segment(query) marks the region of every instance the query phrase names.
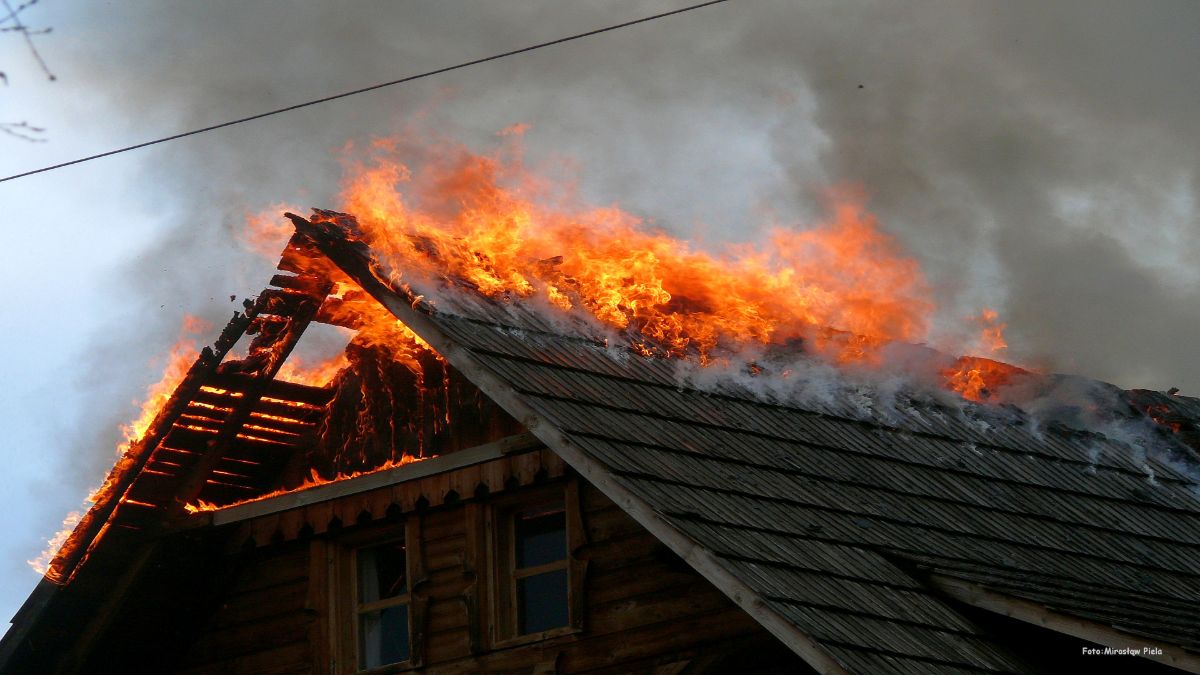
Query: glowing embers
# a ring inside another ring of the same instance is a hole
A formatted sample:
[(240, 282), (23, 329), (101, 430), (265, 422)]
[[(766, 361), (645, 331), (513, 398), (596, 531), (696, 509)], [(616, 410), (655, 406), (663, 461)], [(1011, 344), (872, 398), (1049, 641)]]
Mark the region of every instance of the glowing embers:
[(961, 395), (966, 399), (977, 402), (996, 402), (997, 392), (1009, 385), (1019, 376), (1029, 374), (1029, 371), (1001, 362), (981, 357), (964, 356), (957, 359), (954, 365), (942, 371), (944, 387)]
[[(259, 399), (232, 434), (220, 457), (208, 472), (198, 498), (207, 502), (224, 504), (252, 497), (278, 485), (279, 478), (289, 464), (310, 451), (317, 443), (325, 407), (332, 393), (328, 390), (290, 385), (286, 391), (292, 395), (304, 394), (306, 401), (279, 398), (279, 393)], [(169, 458), (183, 465), (174, 472), (178, 475), (194, 466), (200, 454), (206, 451), (205, 446), (186, 436), (174, 437), (174, 433), (166, 439), (152, 466), (164, 466)], [(206, 403), (218, 409), (228, 409), (238, 400), (226, 389), (223, 403), (210, 398)]]
[(361, 476), (370, 475), (429, 459), (437, 456), (417, 457), (406, 455), (394, 460), (389, 460), (378, 466), (370, 469), (335, 474), (329, 477), (323, 476), (312, 470), (296, 485), (271, 491), (260, 495), (228, 503), (219, 504), (201, 499), (184, 507), (189, 513), (193, 513), (216, 510), (264, 500), (279, 496), (284, 494), (288, 494), (339, 481), (357, 478)]
[[(399, 466), (434, 454), (434, 447), (447, 447), (452, 406), (457, 400), (445, 361), (375, 302), (367, 303), (342, 289), (321, 316), (355, 328), (352, 333), (343, 328), (326, 330), (326, 337), (343, 343), (333, 355), (328, 348), (309, 350), (308, 361), (295, 368), (284, 365), (252, 412), (239, 426), (223, 456), (208, 474), (202, 490), (189, 509), (214, 508)], [(232, 395), (248, 381), (242, 373), (225, 373), (214, 379), (228, 389), (205, 389), (202, 408), (187, 417), (188, 425), (205, 426), (218, 424), (238, 403)]]
[(328, 478), (371, 470), (390, 463), (433, 455), (435, 439), (446, 431), (450, 418), (448, 372), (445, 361), (415, 340), (392, 319), (387, 325), (376, 326), (359, 334), (346, 348), (347, 367), (338, 374), (331, 385), (333, 392), (321, 430), (317, 449), (309, 455), (308, 466), (314, 475)]

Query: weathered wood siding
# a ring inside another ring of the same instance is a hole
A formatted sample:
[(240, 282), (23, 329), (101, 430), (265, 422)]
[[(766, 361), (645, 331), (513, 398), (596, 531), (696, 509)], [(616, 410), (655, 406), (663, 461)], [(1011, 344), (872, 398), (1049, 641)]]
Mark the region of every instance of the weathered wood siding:
[(310, 547), (308, 543), (292, 542), (249, 553), (233, 583), (197, 638), (183, 656), (180, 672), (192, 675), (277, 674), (314, 672), (314, 653), (310, 638), (310, 629), (318, 613), (310, 605)]
[[(581, 483), (579, 502), (587, 542), (575, 554), (586, 563), (583, 630), (537, 642), (494, 649), (488, 645), (487, 616), (485, 534), (480, 531), (485, 500), (470, 500), (406, 515), (419, 520), (420, 546), (425, 581), (414, 580), (414, 604), (424, 603), (423, 673), (585, 673), (618, 672), (675, 673), (742, 652), (757, 655), (764, 673), (783, 666), (782, 672), (799, 672), (800, 665), (742, 611), (594, 488)], [(298, 542), (264, 546), (250, 556), (242, 572), (183, 659), (183, 673), (281, 673), (326, 672), (337, 650), (328, 635), (340, 618), (330, 616), (328, 593), (331, 585), (323, 573), (326, 547), (336, 547), (341, 536), (373, 529), (384, 532), (397, 526), (374, 522)], [(755, 672), (754, 663), (744, 662), (744, 672)]]

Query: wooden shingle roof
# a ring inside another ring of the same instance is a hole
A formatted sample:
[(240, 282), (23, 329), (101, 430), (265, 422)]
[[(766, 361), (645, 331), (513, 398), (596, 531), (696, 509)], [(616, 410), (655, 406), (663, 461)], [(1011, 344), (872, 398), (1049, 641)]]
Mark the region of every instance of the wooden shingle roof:
[[(542, 444), (610, 498), (820, 673), (1028, 672), (1033, 668), (967, 607), (989, 609), (1100, 644), (1161, 646), (1161, 662), (1200, 673), (1200, 486), (1189, 471), (1098, 434), (1030, 423), (1015, 412), (931, 404), (899, 406), (884, 418), (865, 418), (851, 401), (834, 398), (800, 403), (765, 397), (732, 380), (706, 376), (702, 385), (682, 375), (678, 361), (645, 357), (597, 336), (594, 325), (537, 311), (519, 302), (490, 299), (451, 280), (402, 276), (375, 259), (347, 217), (323, 212), (312, 221), (292, 215), (298, 231), (280, 267), (299, 276), (281, 275), (199, 360), (147, 435), (114, 469), (105, 492), (60, 553), (60, 568), (70, 577), (86, 557), (93, 573), (76, 578), (68, 595), (48, 580), (39, 587), (0, 646), (0, 667), (24, 645), (22, 636), (34, 623), (58, 622), (67, 635), (87, 615), (109, 610), (121, 597), (109, 580), (145, 564), (149, 545), (177, 522), (169, 517), (195, 498), (223, 504), (276, 491), (302, 468), (315, 423), (295, 411), (321, 408), (330, 391), (278, 382), (276, 358), (256, 369), (222, 370), (222, 356), (252, 325), (263, 350), (285, 358), (306, 323), (323, 320), (329, 261), (438, 352), (447, 363)], [(1170, 430), (1184, 446), (1200, 447), (1200, 401), (1155, 392), (1115, 390), (1139, 413)], [(290, 405), (287, 429), (270, 406)], [(256, 422), (254, 437), (240, 432), (248, 420)], [(314, 256), (323, 269), (307, 269)]]
[(1096, 642), (1159, 645), (1166, 663), (1200, 672), (1200, 492), (1184, 470), (1097, 434), (1016, 424), (986, 424), (986, 411), (911, 410), (886, 422), (866, 421), (835, 405), (805, 406), (767, 401), (735, 385), (691, 387), (666, 360), (641, 357), (520, 305), (437, 288), (393, 287), (394, 271), (382, 267), (361, 244), (350, 244), (337, 221), (292, 219), (342, 269), (515, 418), (804, 658), (822, 672), (1022, 672), (1024, 665), (961, 612), (949, 598), (1030, 620)]

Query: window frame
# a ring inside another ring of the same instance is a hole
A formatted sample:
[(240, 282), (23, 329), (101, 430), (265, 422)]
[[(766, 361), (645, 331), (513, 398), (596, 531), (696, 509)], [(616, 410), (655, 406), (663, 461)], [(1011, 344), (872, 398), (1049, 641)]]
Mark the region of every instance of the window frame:
[[(331, 561), (334, 567), (331, 581), (334, 586), (332, 609), (334, 618), (332, 635), (334, 642), (335, 672), (346, 675), (381, 675), (412, 670), (423, 666), (425, 645), (424, 626), (425, 605), (429, 602), (420, 588), (425, 583), (421, 545), (420, 517), (414, 515), (401, 522), (382, 528), (373, 528), (339, 538), (336, 553)], [(407, 660), (371, 668), (360, 668), (359, 637), (361, 614), (399, 605), (406, 605), (408, 609), (409, 655)], [(363, 603), (359, 601), (358, 552), (395, 541), (404, 541), (407, 590), (404, 595)]]
[[(531, 643), (580, 632), (584, 629), (584, 583), (587, 564), (576, 555), (586, 542), (581, 516), (577, 481), (568, 481), (502, 496), (489, 502), (485, 511), (485, 528), (489, 579), (487, 631), (489, 646), (494, 649)], [(522, 510), (561, 502), (564, 510), (566, 549), (564, 559), (532, 567), (516, 568), (516, 549), (515, 514)], [(567, 625), (527, 634), (518, 634), (518, 579), (565, 568), (567, 575)]]

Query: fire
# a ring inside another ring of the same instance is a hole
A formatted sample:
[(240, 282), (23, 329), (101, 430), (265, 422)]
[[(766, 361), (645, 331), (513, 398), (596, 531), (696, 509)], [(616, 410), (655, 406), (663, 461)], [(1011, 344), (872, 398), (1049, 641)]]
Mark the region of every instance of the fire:
[(977, 402), (984, 402), (994, 400), (996, 391), (1012, 382), (1016, 376), (1029, 372), (1009, 364), (982, 357), (965, 356), (958, 359), (953, 366), (942, 371), (943, 386), (958, 393), (966, 399)]
[(208, 322), (195, 316), (185, 315), (177, 340), (168, 352), (162, 378), (148, 388), (145, 399), (141, 404), (139, 416), (131, 422), (121, 426), (121, 432), (128, 439), (117, 447), (118, 456), (122, 455), (128, 450), (130, 443), (140, 439), (165, 403), (169, 400), (175, 389), (182, 380), (199, 352), (197, 340), (199, 336), (211, 331), (212, 325)]
[(981, 327), (980, 342), (985, 353), (992, 355), (998, 354), (1006, 350), (1008, 345), (1003, 333), (1008, 325), (1000, 321), (998, 313), (994, 310), (985, 307), (976, 321)]
[(290, 225), (279, 218), (278, 214), (287, 211), (298, 211), (295, 207), (279, 202), (259, 212), (247, 215), (245, 226), (239, 231), (237, 238), (245, 248), (266, 258), (275, 258), (291, 236), (293, 231)]
[[(914, 342), (924, 339), (934, 305), (917, 261), (903, 255), (894, 239), (882, 232), (857, 195), (847, 192), (833, 194), (830, 217), (809, 230), (774, 228), (765, 247), (733, 246), (715, 254), (693, 248), (688, 242), (648, 227), (640, 220), (616, 207), (588, 208), (554, 202), (544, 180), (530, 174), (504, 151), (486, 157), (458, 147), (444, 148), (416, 170), (387, 155), (398, 143), (376, 143), (376, 162), (358, 168), (344, 188), (342, 208), (356, 216), (373, 251), (397, 270), (418, 270), (447, 275), (493, 297), (537, 298), (562, 311), (583, 310), (604, 324), (628, 332), (639, 352), (694, 357), (704, 362), (747, 343), (780, 344), (803, 338), (813, 350), (841, 363), (871, 360), (877, 347), (895, 340)], [(858, 336), (862, 340), (831, 339), (827, 329)]]
[[(924, 342), (936, 306), (917, 261), (906, 255), (865, 208), (861, 196), (849, 190), (831, 193), (828, 218), (807, 229), (775, 227), (762, 246), (732, 245), (715, 254), (693, 248), (688, 242), (654, 229), (617, 207), (591, 208), (554, 198), (554, 184), (527, 171), (520, 160), (519, 130), (504, 134), (507, 145), (490, 155), (475, 154), (458, 145), (416, 150), (424, 161), (412, 168), (400, 159), (398, 149), (414, 150), (395, 138), (374, 143), (372, 162), (356, 166), (344, 184), (341, 209), (355, 215), (371, 249), (394, 269), (444, 275), (489, 296), (525, 298), (565, 312), (580, 311), (630, 336), (632, 348), (645, 355), (693, 357), (705, 364), (749, 344), (786, 345), (800, 342), (806, 351), (841, 365), (877, 365), (882, 347), (894, 341)], [(942, 373), (945, 386), (979, 402), (1021, 370), (987, 358), (971, 358)], [(977, 350), (995, 358), (1006, 349), (1005, 325), (993, 309), (985, 309), (973, 321), (979, 328)]]
[(283, 363), (277, 375), (278, 379), (311, 386), (322, 387), (329, 383), (337, 373), (348, 365), (344, 352), (339, 353), (325, 360), (311, 364), (298, 356), (293, 356)]
[[(1006, 363), (978, 356), (959, 358), (954, 365), (942, 370), (943, 386), (958, 393), (968, 400), (979, 402), (994, 400), (997, 390), (1012, 382), (1013, 377), (1026, 371)], [(1008, 344), (1003, 334), (1008, 325), (1000, 321), (998, 313), (991, 308), (984, 308), (979, 316), (970, 320), (980, 328), (976, 341), (979, 351), (990, 356), (998, 356), (1007, 350)]]
[[(774, 227), (760, 245), (730, 245), (713, 254), (662, 231), (617, 207), (580, 206), (570, 198), (574, 186), (527, 171), (521, 157), (521, 139), (529, 126), (516, 124), (500, 133), (502, 146), (489, 154), (478, 154), (450, 141), (417, 146), (402, 138), (376, 139), (370, 146), (370, 160), (351, 166), (343, 186), (340, 208), (356, 216), (367, 244), (388, 265), (402, 274), (445, 276), (493, 298), (518, 298), (563, 312), (580, 312), (629, 336), (631, 348), (647, 356), (693, 357), (703, 363), (727, 357), (748, 344), (775, 345), (802, 344), (805, 351), (841, 365), (877, 365), (881, 348), (894, 341), (924, 342), (935, 308), (928, 285), (916, 260), (905, 254), (865, 208), (862, 196), (848, 189), (830, 193), (828, 216), (811, 228)], [(243, 242), (255, 250), (272, 255), (291, 233), (277, 220), (261, 214), (249, 216)], [(996, 388), (1000, 369), (969, 367), (961, 374), (956, 367), (941, 373), (947, 386), (976, 401), (979, 392)], [(976, 353), (995, 358), (1007, 347), (998, 313), (988, 308), (971, 321), (979, 326)], [(341, 354), (318, 364), (285, 364), (282, 379), (323, 386), (347, 362)], [(359, 308), (367, 313), (365, 335), (375, 345), (394, 341), (386, 335), (397, 330), (404, 342), (429, 348), (386, 313)], [(413, 359), (406, 348), (399, 357)]]
[(49, 539), (43, 552), (35, 558), (26, 562), (38, 573), (45, 576), (51, 576), (51, 562), (81, 519), (83, 515), (81, 511), (72, 511), (62, 520), (62, 529)]
[[(126, 439), (118, 444), (116, 450), (118, 458), (124, 455), (130, 448), (146, 431), (162, 407), (170, 398), (175, 389), (182, 380), (199, 352), (197, 341), (198, 336), (211, 330), (212, 326), (207, 321), (191, 315), (185, 315), (176, 341), (168, 352), (163, 374), (158, 382), (148, 387), (137, 418), (119, 428)], [(45, 550), (36, 558), (27, 562), (35, 571), (57, 581), (60, 573), (52, 567), (51, 563), (83, 516), (81, 510), (70, 513), (63, 522), (63, 528), (48, 540)], [(106, 480), (88, 495), (84, 503), (86, 508), (95, 503), (110, 486)]]
[(314, 470), (310, 470), (309, 474), (301, 484), (293, 488), (276, 490), (248, 499), (226, 504), (220, 505), (202, 500), (184, 506), (185, 510), (190, 513), (208, 512), (263, 500), (308, 489), (338, 481), (346, 480), (377, 473), (425, 460), (432, 457), (417, 457), (409, 455), (404, 455), (398, 458), (389, 460), (378, 466), (370, 469), (348, 472), (340, 472), (331, 477), (324, 477)]

